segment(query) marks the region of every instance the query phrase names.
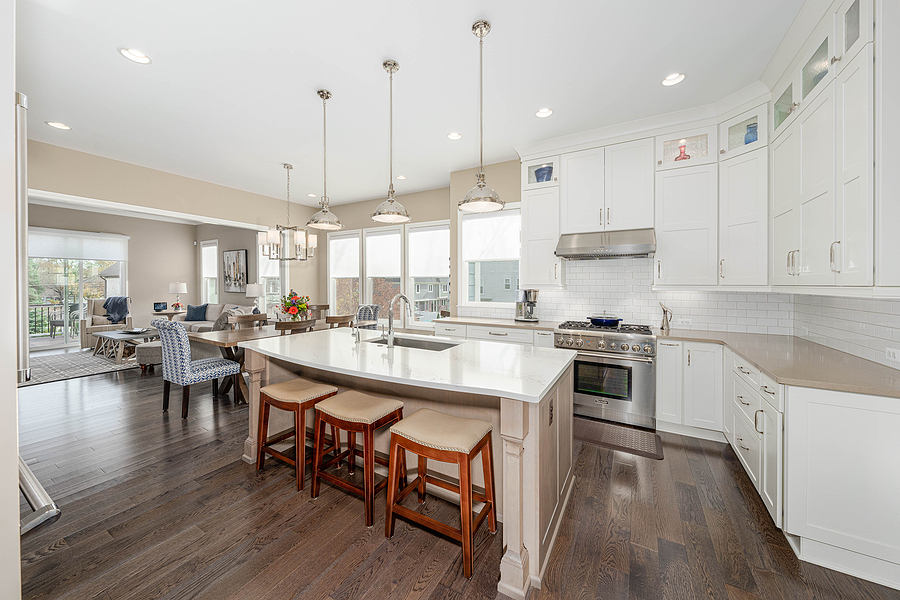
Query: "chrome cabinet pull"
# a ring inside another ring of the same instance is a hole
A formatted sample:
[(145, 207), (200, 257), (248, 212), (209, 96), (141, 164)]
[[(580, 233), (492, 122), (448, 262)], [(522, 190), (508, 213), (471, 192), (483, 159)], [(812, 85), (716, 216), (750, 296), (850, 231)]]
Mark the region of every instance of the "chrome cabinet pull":
[(489, 332), (489, 335), (498, 336), (508, 336), (508, 333), (501, 333), (493, 332)]
[(719, 263), (719, 272), (720, 278), (725, 278), (724, 271), (724, 266), (725, 260), (726, 259), (722, 258)]
[(837, 57), (832, 57), (830, 62), (831, 62), (832, 65), (838, 62), (843, 58), (841, 57), (839, 57), (835, 56)]
[(791, 267), (791, 263), (792, 251), (789, 251), (786, 256), (786, 270), (788, 275), (793, 275)]
[(772, 395), (773, 396), (777, 394), (774, 390), (770, 390), (767, 386), (763, 385), (762, 387), (761, 385), (761, 390), (768, 394)]
[(607, 207), (607, 225), (611, 224), (610, 223), (610, 209), (611, 208)]
[(678, 347), (678, 344), (661, 342), (660, 341), (660, 345), (668, 347)]
[(758, 424), (758, 414), (764, 412), (761, 410), (757, 410), (754, 414), (754, 427), (757, 432), (761, 434), (765, 433), (759, 429)]
[(796, 102), (792, 102), (789, 112), (792, 112), (799, 107), (800, 103)]
[(739, 447), (746, 451), (748, 451), (751, 449), (748, 447), (743, 445), (743, 439), (741, 438), (737, 438), (738, 443)]
[(830, 256), (830, 267), (832, 272), (839, 274), (841, 271), (835, 268), (835, 245), (842, 243), (839, 241), (834, 241), (831, 245), (829, 250)]
[(750, 375), (751, 373), (751, 371), (745, 370), (743, 367), (739, 366), (738, 368), (740, 372), (746, 375)]
[(687, 365), (690, 366), (691, 366), (691, 352), (689, 349), (687, 352)]
[(661, 279), (661, 261), (658, 260), (657, 263), (657, 273), (658, 279)]
[(748, 402), (744, 402), (743, 397), (744, 396), (739, 395), (737, 396), (735, 396), (739, 399), (740, 403), (746, 406), (750, 406), (750, 403)]

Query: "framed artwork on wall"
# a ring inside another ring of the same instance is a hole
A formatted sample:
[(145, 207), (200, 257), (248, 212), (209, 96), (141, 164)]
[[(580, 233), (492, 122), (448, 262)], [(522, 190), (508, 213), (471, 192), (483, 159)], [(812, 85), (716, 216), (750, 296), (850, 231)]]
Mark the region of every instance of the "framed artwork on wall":
[(247, 267), (248, 263), (248, 252), (245, 248), (244, 250), (232, 250), (223, 252), (224, 268), (224, 292), (239, 293), (244, 293), (246, 290), (248, 275)]

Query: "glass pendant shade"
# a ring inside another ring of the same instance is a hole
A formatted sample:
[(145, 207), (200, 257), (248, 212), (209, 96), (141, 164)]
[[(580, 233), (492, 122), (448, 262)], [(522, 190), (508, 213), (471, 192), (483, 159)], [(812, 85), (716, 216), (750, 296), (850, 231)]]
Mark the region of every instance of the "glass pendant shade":
[(327, 205), (327, 198), (323, 198), (320, 204), (322, 208), (312, 216), (307, 224), (308, 227), (328, 231), (341, 230), (343, 226), (336, 215), (330, 211)]
[(495, 212), (503, 209), (505, 202), (501, 200), (497, 192), (485, 184), (483, 173), (477, 173), (477, 184), (472, 188), (458, 204), (458, 209), (463, 212), (474, 213), (480, 213)]

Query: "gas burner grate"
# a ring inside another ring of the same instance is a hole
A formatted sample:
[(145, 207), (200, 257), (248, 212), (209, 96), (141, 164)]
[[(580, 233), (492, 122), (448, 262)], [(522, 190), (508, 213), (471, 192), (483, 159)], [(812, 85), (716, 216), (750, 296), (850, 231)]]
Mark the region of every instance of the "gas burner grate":
[(597, 326), (593, 325), (588, 321), (567, 321), (558, 326), (562, 330), (579, 330), (590, 331), (609, 332), (632, 333), (648, 335), (652, 335), (652, 331), (650, 327), (645, 325), (623, 324), (617, 326)]

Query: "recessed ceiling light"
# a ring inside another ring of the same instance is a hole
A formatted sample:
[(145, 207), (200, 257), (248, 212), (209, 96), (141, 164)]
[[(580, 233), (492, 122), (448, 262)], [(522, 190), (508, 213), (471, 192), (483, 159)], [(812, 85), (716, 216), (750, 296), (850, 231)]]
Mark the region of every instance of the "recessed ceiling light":
[(536, 117), (540, 118), (544, 118), (549, 117), (553, 113), (552, 109), (546, 108), (542, 108), (535, 113)]
[(306, 196), (313, 198), (317, 197), (317, 195), (313, 193), (310, 193)]
[(461, 139), (462, 135), (456, 132), (451, 132), (447, 137), (452, 140), (457, 140)]
[(401, 180), (406, 180), (407, 178), (407, 177), (403, 175), (400, 175), (396, 176), (396, 179)]
[(138, 50), (131, 48), (119, 47), (118, 50), (122, 56), (134, 62), (141, 64), (150, 64), (152, 61), (149, 56)]
[(675, 85), (679, 83), (685, 79), (685, 75), (681, 73), (673, 73), (662, 80), (662, 85), (666, 86), (670, 86)]
[(73, 129), (69, 126), (65, 124), (58, 122), (48, 122), (50, 121), (44, 123), (54, 128), (64, 130), (70, 130)]

